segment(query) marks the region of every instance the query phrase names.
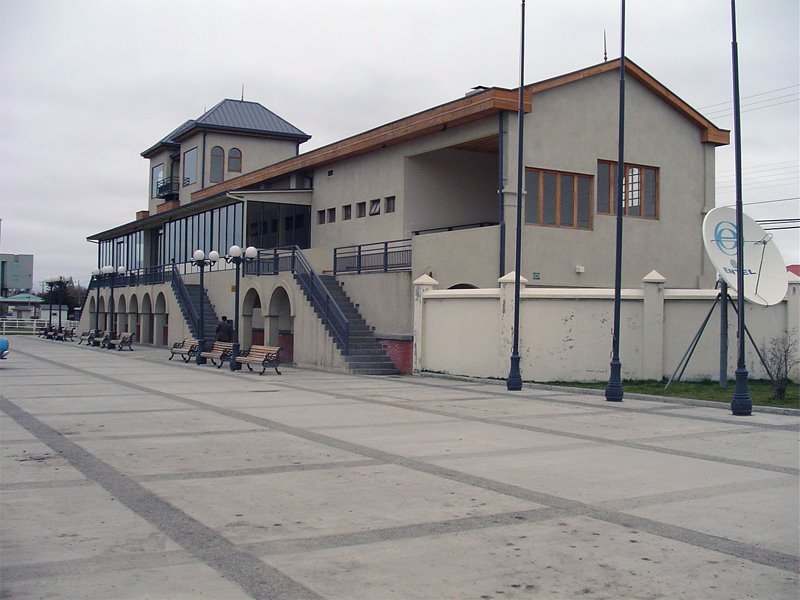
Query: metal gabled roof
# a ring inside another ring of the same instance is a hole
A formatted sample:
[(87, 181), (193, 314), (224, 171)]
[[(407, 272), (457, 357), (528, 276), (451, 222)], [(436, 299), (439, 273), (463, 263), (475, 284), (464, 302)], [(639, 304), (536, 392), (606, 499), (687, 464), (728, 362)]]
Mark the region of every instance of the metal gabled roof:
[(147, 157), (156, 150), (163, 147), (175, 148), (179, 146), (179, 141), (186, 135), (198, 129), (211, 129), (221, 131), (227, 131), (267, 137), (274, 137), (294, 139), (301, 143), (308, 140), (311, 136), (305, 133), (259, 103), (240, 100), (224, 99), (198, 118), (187, 121), (149, 148), (141, 153), (142, 157)]

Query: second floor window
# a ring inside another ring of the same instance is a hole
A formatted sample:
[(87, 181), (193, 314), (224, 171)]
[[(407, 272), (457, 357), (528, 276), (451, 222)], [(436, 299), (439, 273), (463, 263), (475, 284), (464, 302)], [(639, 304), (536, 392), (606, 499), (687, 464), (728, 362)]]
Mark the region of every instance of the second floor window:
[(183, 185), (187, 186), (195, 183), (197, 179), (197, 149), (196, 147), (184, 153), (183, 158)]
[[(659, 207), (659, 168), (626, 163), (624, 167), (623, 206), (623, 215), (628, 216), (653, 219), (658, 219)], [(609, 161), (598, 161), (598, 171), (597, 210), (598, 214), (616, 215), (617, 176), (617, 163)]]
[(592, 229), (591, 208), (592, 176), (536, 169), (527, 169), (526, 176), (525, 224), (553, 226), (563, 228)]
[(151, 197), (156, 198), (158, 195), (158, 182), (164, 178), (164, 167), (163, 163), (161, 163), (152, 168), (151, 185)]
[(224, 151), (222, 147), (218, 146), (214, 146), (211, 150), (210, 161), (210, 183), (219, 183), (224, 181)]
[(229, 151), (228, 160), (228, 170), (232, 172), (242, 172), (242, 155), (241, 151), (237, 148), (233, 148)]

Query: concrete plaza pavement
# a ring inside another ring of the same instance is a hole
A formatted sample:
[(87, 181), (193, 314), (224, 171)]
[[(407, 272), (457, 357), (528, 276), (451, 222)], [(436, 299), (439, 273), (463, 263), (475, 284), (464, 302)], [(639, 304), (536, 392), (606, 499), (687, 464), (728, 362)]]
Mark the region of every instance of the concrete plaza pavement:
[(134, 352), (119, 352), (19, 336), (12, 338), (11, 358), (0, 363), (0, 598), (428, 599), (587, 598), (797, 598), (800, 536), (798, 488), (798, 416), (756, 412), (750, 417), (733, 417), (727, 409), (634, 399), (609, 404), (602, 397), (532, 387), (513, 393), (496, 383), (423, 377), (363, 377), (282, 367), (283, 375), (240, 372), (167, 360), (168, 350), (137, 345)]

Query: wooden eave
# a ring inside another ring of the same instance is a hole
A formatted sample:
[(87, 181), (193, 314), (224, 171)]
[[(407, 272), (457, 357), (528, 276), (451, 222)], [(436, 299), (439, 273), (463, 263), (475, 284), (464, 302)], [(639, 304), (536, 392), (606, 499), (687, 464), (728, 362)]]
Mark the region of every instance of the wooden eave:
[[(631, 60), (626, 58), (626, 73), (634, 77), (649, 90), (698, 127), (700, 131), (700, 141), (704, 143), (711, 143), (715, 145), (728, 145), (730, 141), (730, 131), (718, 128), (709, 120), (672, 92)], [(619, 71), (620, 59), (617, 59), (530, 85), (525, 88), (533, 94), (608, 72)]]
[[(334, 143), (201, 190), (192, 194), (192, 201), (202, 200), (231, 190), (240, 189), (288, 173), (334, 162), (421, 137), (456, 126), (486, 118), (501, 111), (518, 111), (518, 91), (499, 88), (491, 88), (485, 91), (424, 111)], [(531, 106), (529, 92), (524, 101), (524, 112), (530, 112)]]

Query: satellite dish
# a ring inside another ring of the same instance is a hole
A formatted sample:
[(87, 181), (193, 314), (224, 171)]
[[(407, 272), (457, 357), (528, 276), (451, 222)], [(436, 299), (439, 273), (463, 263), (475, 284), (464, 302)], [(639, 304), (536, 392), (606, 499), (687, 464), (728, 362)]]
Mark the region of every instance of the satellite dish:
[[(772, 240), (772, 234), (764, 231), (752, 218), (742, 214), (743, 248), (744, 300), (763, 306), (773, 305), (783, 300), (788, 286), (787, 272), (781, 255), (776, 245)], [(737, 234), (735, 209), (729, 207), (718, 207), (708, 213), (703, 222), (703, 240), (706, 251), (713, 265), (731, 289), (737, 290)]]

